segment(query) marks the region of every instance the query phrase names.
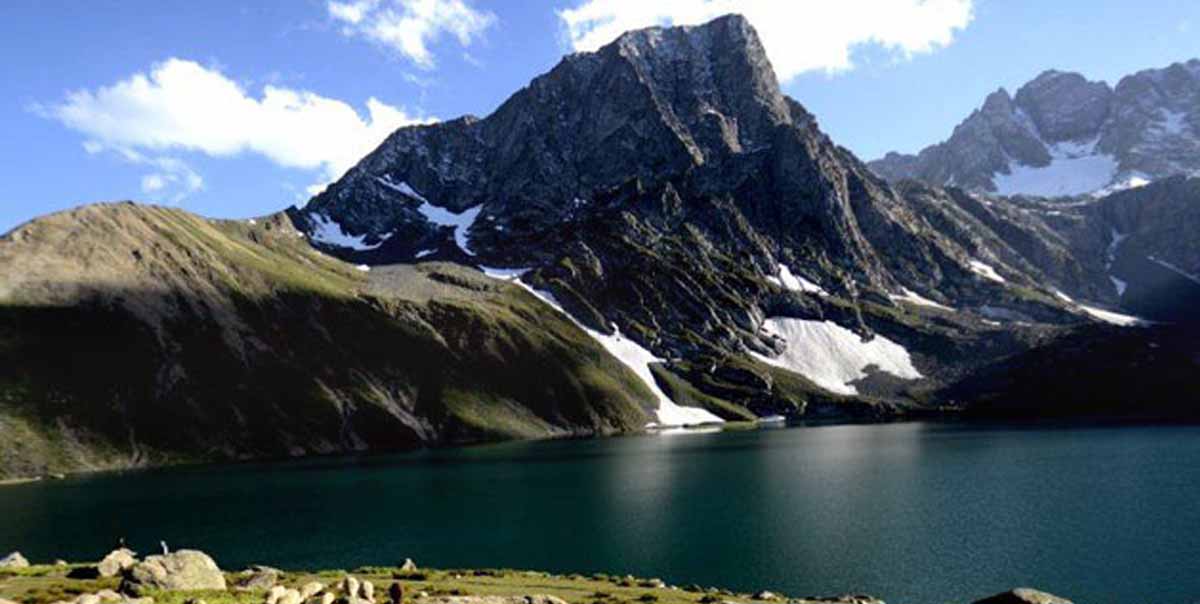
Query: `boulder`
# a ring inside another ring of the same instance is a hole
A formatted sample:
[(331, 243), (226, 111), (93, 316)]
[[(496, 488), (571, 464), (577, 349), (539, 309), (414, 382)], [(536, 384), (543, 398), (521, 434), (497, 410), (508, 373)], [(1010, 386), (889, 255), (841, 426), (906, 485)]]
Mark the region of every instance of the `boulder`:
[(82, 594), (75, 599), (75, 604), (101, 604), (101, 599), (98, 595), (92, 594)]
[(288, 592), (287, 588), (279, 585), (275, 585), (268, 589), (265, 598), (265, 604), (276, 604), (282, 596)]
[(271, 567), (263, 566), (252, 566), (242, 571), (234, 578), (234, 589), (240, 591), (246, 591), (269, 590), (277, 584), (280, 574), (279, 570)]
[(16, 602), (2, 598), (0, 598), (0, 604), (18, 604)]
[(760, 591), (753, 595), (753, 599), (763, 601), (772, 601), (780, 599), (778, 595), (772, 592), (764, 590), (765, 591)]
[(321, 597), (320, 604), (333, 604), (336, 600), (336, 595), (330, 592), (325, 592)]
[(307, 583), (301, 587), (300, 592), (302, 600), (306, 600), (322, 592), (325, 588), (324, 584), (314, 581)]
[(410, 558), (406, 558), (404, 562), (400, 567), (400, 571), (405, 572), (417, 572), (418, 568), (414, 561)]
[(973, 604), (1073, 604), (1069, 600), (1030, 588), (1018, 588), (1011, 591), (998, 594), (976, 602)]
[(299, 591), (294, 589), (288, 589), (278, 600), (278, 604), (301, 604), (302, 602)]
[(359, 580), (352, 576), (346, 576), (342, 584), (342, 589), (346, 596), (352, 599), (356, 597), (359, 591), (359, 587), (360, 585)]
[(26, 568), (30, 566), (29, 561), (19, 552), (12, 552), (0, 560), (0, 568)]
[(121, 584), (120, 590), (124, 593), (136, 596), (147, 590), (172, 590), (179, 591), (202, 590), (226, 590), (225, 578), (217, 564), (205, 553), (195, 550), (180, 550), (169, 554), (148, 556), (141, 562), (130, 568)]
[(137, 563), (135, 552), (126, 548), (119, 548), (106, 555), (97, 565), (97, 570), (100, 576), (105, 577), (113, 577), (119, 575), (125, 570)]
[(116, 592), (110, 589), (104, 589), (96, 592), (96, 596), (103, 602), (115, 602), (125, 600), (122, 596)]
[(361, 583), (359, 593), (360, 597), (370, 602), (374, 602), (374, 585), (368, 580), (363, 579)]

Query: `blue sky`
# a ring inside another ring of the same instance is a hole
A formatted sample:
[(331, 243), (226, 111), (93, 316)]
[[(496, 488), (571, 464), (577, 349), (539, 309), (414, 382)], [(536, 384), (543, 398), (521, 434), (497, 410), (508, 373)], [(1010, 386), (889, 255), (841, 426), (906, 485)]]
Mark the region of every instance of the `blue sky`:
[(0, 3), (0, 130), (5, 134), (0, 149), (0, 232), (42, 213), (93, 201), (127, 199), (173, 204), (208, 216), (241, 217), (263, 214), (306, 199), (309, 191), (337, 175), (397, 125), (469, 114), (484, 115), (571, 50), (595, 48), (623, 28), (662, 22), (695, 22), (739, 6), (758, 27), (787, 92), (807, 106), (836, 141), (867, 159), (893, 149), (911, 151), (941, 139), (995, 87), (1014, 89), (1046, 68), (1073, 70), (1114, 83), (1122, 74), (1200, 56), (1200, 2), (1146, 0), (1136, 3), (1111, 0), (847, 0), (840, 2), (779, 2), (772, 0), (562, 0), (558, 2), (459, 0), (301, 0), (237, 2), (129, 1), (64, 2), (10, 0)]

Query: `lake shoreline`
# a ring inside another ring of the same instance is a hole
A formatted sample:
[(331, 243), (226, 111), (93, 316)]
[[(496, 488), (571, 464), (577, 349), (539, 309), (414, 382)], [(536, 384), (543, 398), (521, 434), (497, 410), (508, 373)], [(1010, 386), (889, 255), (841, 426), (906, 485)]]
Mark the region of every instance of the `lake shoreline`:
[(481, 439), (427, 444), (423, 446), (368, 450), (353, 452), (314, 453), (296, 456), (266, 456), (243, 459), (213, 460), (182, 460), (163, 463), (136, 463), (130, 465), (0, 478), (0, 489), (23, 486), (44, 481), (157, 471), (296, 462), (349, 461), (449, 450), (492, 446), (508, 443), (554, 441), (561, 442), (712, 433), (718, 431), (760, 430), (916, 423), (926, 423), (985, 428), (1010, 427), (1016, 429), (1071, 429), (1109, 427), (1186, 426), (1200, 425), (1200, 417), (1107, 415), (1103, 416), (1068, 416), (1032, 417), (1021, 415), (995, 415), (973, 414), (952, 410), (912, 410), (908, 413), (898, 415), (817, 417), (788, 419), (783, 422), (762, 422), (736, 421), (680, 427), (659, 427), (626, 432), (564, 435), (517, 439)]
[[(0, 603), (9, 604), (209, 604), (729, 604), (886, 604), (881, 598), (863, 594), (793, 596), (763, 588), (752, 593), (696, 584), (672, 585), (661, 579), (602, 573), (562, 573), (508, 569), (419, 569), (411, 559), (397, 566), (367, 566), (349, 570), (282, 570), (262, 563), (239, 571), (222, 570), (206, 553), (189, 549), (137, 559), (135, 552), (124, 548), (113, 551), (98, 563), (70, 563), (60, 560), (52, 564), (0, 567)], [(1072, 604), (1043, 592), (1021, 588), (973, 601), (969, 604)]]

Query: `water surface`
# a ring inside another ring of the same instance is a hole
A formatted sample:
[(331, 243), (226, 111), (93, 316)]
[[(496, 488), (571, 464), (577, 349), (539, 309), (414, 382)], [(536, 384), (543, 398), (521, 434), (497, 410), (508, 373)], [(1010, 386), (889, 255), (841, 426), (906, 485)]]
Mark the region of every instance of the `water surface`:
[(348, 568), (369, 564), (397, 564), (407, 556), (432, 567), (504, 567), (659, 576), (672, 583), (726, 586), (743, 590), (768, 588), (796, 596), (864, 591), (898, 604), (964, 603), (1015, 586), (1030, 585), (1088, 603), (1147, 601), (1162, 604), (1200, 602), (1200, 427), (1156, 426), (1027, 428), (908, 423), (797, 428), (709, 434), (517, 443), (389, 456), (202, 467), (92, 476), (0, 488), (0, 553), (18, 549), (34, 560), (99, 558), (121, 536), (141, 551), (155, 551), (159, 541), (208, 550), (225, 569), (258, 562), (296, 568)]

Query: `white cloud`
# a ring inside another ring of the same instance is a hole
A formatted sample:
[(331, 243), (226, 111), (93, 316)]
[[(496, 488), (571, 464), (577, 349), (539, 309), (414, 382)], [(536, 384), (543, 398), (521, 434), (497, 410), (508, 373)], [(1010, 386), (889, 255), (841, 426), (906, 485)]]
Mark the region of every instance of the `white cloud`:
[(952, 43), (955, 31), (966, 27), (973, 18), (973, 0), (674, 0), (666, 3), (641, 0), (585, 0), (574, 8), (557, 12), (575, 50), (594, 50), (614, 39), (624, 31), (656, 25), (695, 25), (729, 13), (742, 13), (754, 26), (780, 79), (786, 81), (804, 72), (821, 71), (831, 73), (853, 69), (851, 54), (855, 46), (874, 44), (907, 58), (915, 54), (929, 52)]
[[(187, 164), (176, 158), (163, 156), (159, 157), (149, 157), (129, 148), (112, 148), (125, 161), (135, 165), (146, 166), (155, 170), (142, 176), (141, 183), (141, 190), (151, 201), (166, 202), (177, 205), (193, 193), (203, 190), (204, 184), (203, 178)], [(95, 141), (84, 141), (84, 149), (91, 154), (99, 153), (107, 149), (104, 145)]]
[(496, 22), (495, 14), (474, 9), (464, 0), (328, 0), (327, 5), (329, 16), (342, 24), (345, 35), (360, 36), (396, 51), (423, 69), (432, 69), (436, 63), (428, 45), (445, 34), (453, 35), (463, 47), (467, 47), (479, 36)]
[[(36, 110), (87, 136), (84, 147), (91, 154), (106, 149), (116, 151), (132, 163), (156, 166), (158, 179), (193, 191), (203, 187), (200, 177), (176, 159), (144, 156), (174, 151), (193, 151), (216, 157), (229, 157), (244, 153), (257, 153), (282, 166), (318, 171), (324, 182), (337, 178), (400, 126), (433, 121), (416, 117), (374, 98), (367, 99), (365, 118), (347, 103), (310, 92), (267, 85), (257, 98), (220, 72), (190, 61), (172, 58), (153, 66), (149, 73), (139, 73), (108, 86), (70, 93), (60, 104), (36, 106)], [(151, 189), (158, 180), (150, 179)]]
[(141, 188), (143, 192), (148, 194), (162, 190), (166, 185), (166, 179), (162, 173), (151, 173), (143, 176), (141, 182)]

